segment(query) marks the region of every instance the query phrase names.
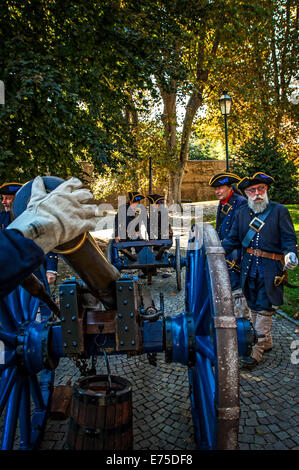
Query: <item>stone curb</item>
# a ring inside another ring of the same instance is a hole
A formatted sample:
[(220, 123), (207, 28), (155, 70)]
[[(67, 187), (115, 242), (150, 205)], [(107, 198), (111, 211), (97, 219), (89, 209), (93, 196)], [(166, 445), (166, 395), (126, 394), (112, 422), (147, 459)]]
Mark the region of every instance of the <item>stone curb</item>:
[(286, 314), (286, 313), (279, 309), (277, 309), (276, 312), (277, 313), (282, 317), (287, 320), (299, 327), (299, 321), (296, 320)]

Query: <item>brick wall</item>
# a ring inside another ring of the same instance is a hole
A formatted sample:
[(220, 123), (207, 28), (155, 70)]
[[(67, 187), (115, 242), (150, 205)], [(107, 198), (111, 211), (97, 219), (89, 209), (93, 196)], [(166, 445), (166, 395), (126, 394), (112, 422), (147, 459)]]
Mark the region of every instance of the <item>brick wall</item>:
[[(226, 170), (226, 162), (222, 160), (205, 160), (201, 161), (188, 161), (182, 184), (182, 201), (190, 201), (195, 202), (212, 200), (216, 200), (214, 189), (209, 187), (208, 183), (211, 177), (216, 174)], [(105, 202), (117, 207), (117, 194), (113, 194), (104, 201), (99, 198), (99, 202)], [(153, 191), (161, 194), (165, 194), (164, 188), (158, 188), (154, 187)], [(89, 166), (84, 166), (84, 170), (90, 173), (91, 169)]]
[(226, 162), (221, 160), (205, 160), (201, 161), (188, 161), (182, 184), (182, 200), (191, 200), (192, 202), (214, 200), (216, 199), (214, 189), (209, 187), (208, 183), (211, 177), (216, 174), (226, 170)]

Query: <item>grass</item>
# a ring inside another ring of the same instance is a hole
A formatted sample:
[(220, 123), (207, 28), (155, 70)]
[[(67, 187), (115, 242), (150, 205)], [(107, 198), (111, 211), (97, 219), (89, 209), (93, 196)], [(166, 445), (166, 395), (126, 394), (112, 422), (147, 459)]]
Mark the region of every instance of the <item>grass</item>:
[[(299, 288), (290, 288), (286, 286), (284, 288), (284, 303), (280, 306), (281, 310), (291, 317), (298, 319), (299, 315)], [(297, 243), (299, 238), (299, 203), (294, 205), (287, 205), (286, 207), (288, 208), (292, 218), (297, 237)], [(299, 265), (294, 271), (288, 271), (288, 282), (293, 285), (299, 285)], [(205, 216), (203, 221), (211, 223), (215, 228), (216, 222), (216, 216), (210, 214)]]
[(214, 214), (204, 214), (203, 217), (203, 222), (206, 222), (211, 224), (215, 229), (216, 225), (216, 215)]
[[(291, 288), (284, 286), (284, 302), (282, 306), (281, 305), (281, 310), (291, 317), (298, 319), (299, 313), (299, 288)], [(297, 237), (297, 243), (299, 236), (299, 204), (294, 205), (287, 205), (292, 218)], [(299, 285), (299, 266), (292, 271), (288, 271), (288, 280), (290, 284), (295, 285)]]

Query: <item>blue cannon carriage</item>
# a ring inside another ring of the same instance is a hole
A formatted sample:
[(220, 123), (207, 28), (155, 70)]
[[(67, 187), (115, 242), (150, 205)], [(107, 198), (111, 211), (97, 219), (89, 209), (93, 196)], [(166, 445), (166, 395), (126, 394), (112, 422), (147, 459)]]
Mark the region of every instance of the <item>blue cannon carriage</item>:
[(107, 251), (107, 258), (120, 272), (125, 271), (138, 269), (143, 271), (150, 285), (152, 281), (152, 275), (159, 269), (171, 268), (175, 270), (177, 290), (180, 291), (182, 287), (181, 274), (182, 269), (186, 264), (186, 259), (181, 256), (180, 245), (179, 238), (175, 238), (175, 247), (174, 254), (169, 252), (173, 245), (173, 241), (171, 237), (170, 239), (146, 240), (134, 240), (115, 243), (114, 239), (109, 241)]
[[(186, 257), (185, 311), (170, 315), (165, 314), (162, 301), (159, 307), (155, 306), (148, 289), (134, 276), (122, 275), (107, 260), (90, 234), (85, 234), (81, 240), (73, 240), (58, 250), (79, 275), (79, 279), (74, 278), (66, 281), (59, 286), (59, 310), (55, 309), (55, 318), (49, 307), (48, 314), (38, 318), (38, 299), (20, 286), (5, 299), (5, 307), (0, 310), (1, 327), (0, 340), (5, 344), (4, 359), (0, 365), (1, 374), (0, 389), (0, 411), (2, 426), (2, 449), (9, 450), (14, 448), (27, 449), (38, 448), (47, 422), (53, 388), (54, 374), (61, 357), (76, 359), (117, 354), (137, 355), (165, 352), (165, 361), (179, 363), (188, 368), (191, 409), (196, 443), (199, 449), (235, 449), (237, 445), (239, 414), (239, 355), (246, 355), (256, 340), (253, 328), (247, 320), (234, 318), (231, 291), (224, 253), (216, 233), (211, 225), (204, 223), (203, 242), (199, 242), (194, 234), (191, 235)], [(105, 344), (105, 349), (101, 348), (99, 344)]]

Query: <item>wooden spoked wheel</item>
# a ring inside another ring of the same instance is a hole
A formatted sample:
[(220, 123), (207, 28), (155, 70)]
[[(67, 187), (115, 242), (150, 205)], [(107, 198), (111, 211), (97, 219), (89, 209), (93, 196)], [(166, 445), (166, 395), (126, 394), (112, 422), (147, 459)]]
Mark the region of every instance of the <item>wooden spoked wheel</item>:
[[(0, 365), (0, 412), (1, 450), (10, 450), (14, 449), (27, 450), (37, 448), (39, 444), (47, 419), (54, 378), (54, 371), (42, 366), (43, 348), (47, 348), (45, 331), (47, 327), (46, 315), (51, 312), (44, 306), (39, 310), (39, 300), (31, 296), (23, 287), (18, 287), (6, 297), (0, 300), (0, 320), (1, 324), (0, 337), (3, 347)], [(44, 341), (39, 340), (44, 337)]]

